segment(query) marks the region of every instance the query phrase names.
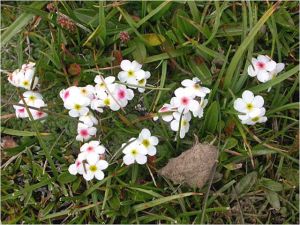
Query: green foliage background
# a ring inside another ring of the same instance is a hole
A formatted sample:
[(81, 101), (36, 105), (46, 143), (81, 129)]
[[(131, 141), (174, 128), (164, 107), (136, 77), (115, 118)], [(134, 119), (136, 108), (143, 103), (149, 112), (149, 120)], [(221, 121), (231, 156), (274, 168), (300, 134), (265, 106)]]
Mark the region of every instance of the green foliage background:
[[(1, 120), (2, 136), (12, 135), (19, 147), (2, 150), (1, 193), (2, 223), (195, 223), (299, 223), (299, 149), (298, 109), (299, 19), (298, 2), (248, 2), (165, 1), (145, 2), (131, 1), (125, 2), (59, 1), (51, 3), (58, 9), (57, 13), (49, 11), (46, 6), (49, 2), (11, 2), (2, 2), (1, 11), (1, 55), (2, 59), (1, 68), (10, 72), (28, 61), (35, 61), (41, 85), (39, 89), (52, 112), (44, 123), (10, 118)], [(77, 121), (67, 116), (58, 92), (72, 84), (91, 85), (99, 67), (104, 76), (117, 75), (121, 58), (139, 61), (152, 75), (148, 83), (159, 88), (149, 89), (143, 94), (136, 93), (134, 100), (125, 108), (126, 112), (113, 113), (109, 109), (97, 117), (101, 120), (96, 137), (109, 149), (108, 160), (111, 164), (105, 172), (106, 178), (101, 181), (85, 182), (82, 177), (69, 175), (67, 170), (79, 151), (80, 144), (75, 141)], [(192, 120), (190, 132), (183, 140), (174, 141), (175, 135), (166, 124), (143, 118), (147, 113), (154, 112), (164, 103), (169, 101), (182, 79), (198, 77), (212, 90), (204, 118)], [(176, 186), (156, 174), (157, 170), (166, 164), (171, 157), (175, 157), (193, 145), (195, 134), (201, 142), (212, 143), (219, 148), (219, 161), (212, 184), (199, 189), (192, 189), (182, 185)], [(160, 139), (157, 157), (148, 164), (154, 176), (155, 184), (146, 166), (121, 166), (122, 156), (119, 150), (122, 143), (137, 135), (144, 126)], [(268, 123), (246, 127), (240, 123), (232, 106), (233, 102), (247, 88), (264, 97), (268, 119)], [(285, 70), (276, 78), (265, 84), (261, 84), (246, 74), (251, 57), (266, 53), (275, 60), (286, 64)], [(1, 75), (2, 115), (14, 113), (12, 105), (18, 101), (17, 90), (7, 82), (5, 73)], [(73, 32), (58, 23), (59, 15), (65, 15), (77, 25)], [(74, 63), (79, 64), (82, 70), (78, 76), (71, 76), (68, 72), (69, 65)], [(130, 39), (127, 43), (120, 42), (119, 33), (125, 31), (129, 33)], [(50, 165), (49, 158), (54, 163), (58, 176)], [(19, 133), (27, 130), (34, 133)], [(272, 86), (271, 92), (266, 91)]]

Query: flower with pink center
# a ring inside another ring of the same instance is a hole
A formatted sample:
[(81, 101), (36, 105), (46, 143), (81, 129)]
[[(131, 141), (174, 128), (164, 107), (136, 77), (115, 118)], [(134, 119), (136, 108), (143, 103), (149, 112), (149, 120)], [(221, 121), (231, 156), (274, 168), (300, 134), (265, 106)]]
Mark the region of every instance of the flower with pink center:
[(193, 92), (190, 88), (181, 88), (181, 87), (175, 90), (175, 96), (177, 97), (173, 97), (171, 100), (171, 103), (173, 106), (178, 108), (178, 112), (182, 112), (186, 113), (189, 111), (193, 111), (197, 110), (199, 106), (199, 102), (195, 100), (194, 99), (195, 96)]
[[(269, 74), (270, 72), (275, 70), (276, 68), (276, 62), (271, 59), (270, 57), (262, 55), (260, 55), (256, 58), (252, 58), (251, 63), (252, 64), (248, 66), (248, 70), (247, 71), (250, 76), (253, 77), (257, 76), (258, 80), (260, 80), (261, 82), (265, 82), (265, 80), (267, 80), (270, 75)], [(262, 79), (263, 81), (261, 81)]]
[[(28, 114), (26, 108), (22, 106), (14, 105), (13, 106), (16, 112), (16, 117), (19, 118), (27, 118), (28, 116)], [(21, 100), (20, 99), (19, 104), (23, 104), (23, 101)]]
[(77, 131), (78, 135), (76, 136), (76, 140), (79, 141), (83, 142), (88, 140), (93, 136), (95, 135), (97, 131), (95, 127), (90, 127), (87, 125), (82, 123), (78, 123)]
[(61, 99), (65, 102), (69, 100), (74, 98), (76, 96), (80, 95), (80, 88), (76, 86), (72, 86), (66, 89), (64, 89), (60, 91), (60, 95)]
[(83, 164), (82, 160), (81, 160), (77, 158), (74, 164), (71, 164), (68, 169), (69, 173), (73, 175), (79, 174), (83, 174), (84, 170)]
[[(164, 121), (169, 122), (173, 119), (173, 112), (177, 110), (177, 108), (175, 108), (170, 104), (165, 103), (158, 111), (158, 115), (161, 116), (161, 117)], [(154, 122), (155, 121), (159, 119), (158, 118), (160, 117), (157, 116), (153, 117)]]
[(117, 84), (115, 87), (114, 91), (113, 91), (115, 99), (117, 100), (122, 107), (124, 107), (128, 104), (128, 100), (132, 100), (134, 96), (134, 92), (130, 89), (127, 89), (125, 85)]
[(102, 154), (104, 154), (106, 150), (104, 146), (99, 144), (101, 143), (98, 141), (90, 141), (89, 143), (85, 143), (80, 149), (81, 153), (78, 156), (79, 159), (84, 160), (88, 160), (92, 158), (98, 158), (99, 160), (99, 155)]
[(42, 111), (30, 109), (30, 111), (34, 120), (40, 119), (44, 118), (48, 116), (48, 114)]

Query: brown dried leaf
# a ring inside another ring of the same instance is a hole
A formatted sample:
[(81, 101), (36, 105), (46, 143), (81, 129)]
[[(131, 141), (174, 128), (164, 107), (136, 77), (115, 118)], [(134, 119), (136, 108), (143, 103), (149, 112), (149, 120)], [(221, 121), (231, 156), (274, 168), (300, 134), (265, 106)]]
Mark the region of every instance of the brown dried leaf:
[(184, 183), (191, 187), (196, 187), (201, 188), (206, 182), (209, 178), (212, 169), (214, 165), (217, 161), (218, 153), (217, 155), (217, 150), (215, 146), (211, 145), (196, 143), (192, 148), (184, 152), (179, 156), (175, 158), (170, 159), (167, 165), (158, 171), (159, 174), (171, 180), (176, 184), (182, 184)]

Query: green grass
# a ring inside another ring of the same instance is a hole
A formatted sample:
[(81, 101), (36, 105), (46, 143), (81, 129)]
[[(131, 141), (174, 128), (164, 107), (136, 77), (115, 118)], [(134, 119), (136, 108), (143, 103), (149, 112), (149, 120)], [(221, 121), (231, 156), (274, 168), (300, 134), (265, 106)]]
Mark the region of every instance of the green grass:
[[(3, 72), (1, 78), (1, 136), (12, 136), (17, 143), (17, 147), (2, 150), (1, 185), (1, 223), (201, 223), (299, 223), (299, 125), (298, 121), (299, 69), (299, 21), (298, 2), (252, 2), (184, 1), (140, 2), (74, 2), (55, 2), (60, 14), (66, 15), (76, 23), (76, 29), (73, 33), (57, 24), (57, 14), (47, 11), (45, 2), (3, 2), (1, 8), (2, 70), (12, 71), (28, 61), (35, 61), (41, 85), (39, 89), (48, 105), (49, 116), (44, 123), (3, 117), (14, 112), (12, 105), (18, 101), (16, 89), (9, 84)], [(105, 76), (117, 76), (120, 54), (124, 59), (137, 60), (152, 74), (148, 82), (156, 87), (149, 89), (143, 94), (137, 94), (125, 109), (126, 113), (109, 111), (97, 116), (101, 121), (97, 136), (110, 152), (107, 157), (110, 164), (104, 180), (87, 182), (82, 177), (69, 175), (67, 170), (79, 151), (80, 144), (75, 140), (77, 121), (68, 116), (59, 97), (60, 90), (78, 82), (80, 86), (92, 84), (98, 67)], [(144, 119), (145, 113), (156, 112), (163, 103), (168, 102), (175, 89), (180, 86), (181, 80), (198, 76), (212, 91), (202, 119), (193, 118), (190, 131), (183, 140), (175, 141), (175, 135), (165, 123)], [(174, 185), (169, 181), (157, 175), (156, 171), (164, 166), (170, 158), (175, 157), (193, 145), (195, 134), (201, 142), (212, 143), (218, 147), (219, 157), (214, 179), (210, 180), (203, 189), (194, 189), (181, 185)], [(121, 166), (122, 156), (119, 151), (121, 144), (139, 133), (145, 126), (160, 139), (156, 159), (149, 164), (153, 179), (146, 165)], [(265, 124), (246, 126), (240, 123), (233, 108), (233, 102), (246, 88), (264, 97), (268, 120)], [(286, 64), (284, 71), (269, 83), (261, 84), (246, 74), (252, 56), (267, 54), (275, 60)], [(69, 75), (67, 69), (72, 62), (80, 65), (81, 73), (77, 76)], [(127, 31), (131, 37), (128, 43), (120, 43), (119, 36), (120, 31)], [(136, 104), (141, 104), (145, 111), (136, 110)], [(271, 92), (266, 91), (272, 86)]]

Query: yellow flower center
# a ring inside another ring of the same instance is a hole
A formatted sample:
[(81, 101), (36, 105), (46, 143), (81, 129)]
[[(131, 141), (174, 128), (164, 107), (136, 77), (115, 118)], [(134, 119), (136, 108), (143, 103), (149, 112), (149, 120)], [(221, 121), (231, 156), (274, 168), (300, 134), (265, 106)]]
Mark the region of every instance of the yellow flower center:
[(81, 105), (77, 104), (75, 104), (74, 107), (74, 109), (79, 110), (81, 109)]
[(259, 117), (256, 117), (252, 118), (253, 123), (254, 122), (257, 122), (259, 119)]
[(96, 165), (92, 165), (89, 167), (90, 171), (95, 172), (97, 171), (97, 169)]
[(134, 71), (130, 70), (128, 72), (128, 76), (130, 77), (134, 76)]
[(23, 80), (23, 85), (25, 86), (29, 85), (29, 81), (25, 80), (24, 82)]
[(181, 126), (183, 126), (183, 127), (187, 125), (187, 121), (186, 120), (182, 120), (181, 122)]
[(200, 89), (202, 87), (198, 84), (194, 84), (194, 88), (196, 89)]
[(32, 101), (33, 101), (37, 98), (34, 96), (29, 96), (29, 100)]
[(246, 107), (249, 111), (253, 109), (253, 105), (250, 103), (249, 102), (246, 106)]
[(134, 156), (138, 154), (138, 151), (136, 149), (132, 149), (131, 152), (132, 155)]
[(81, 92), (84, 94), (86, 94), (87, 90), (86, 92), (86, 89), (81, 89)]
[(107, 106), (110, 105), (110, 100), (111, 99), (107, 98), (102, 102)]
[(148, 139), (144, 139), (142, 142), (142, 144), (146, 147), (147, 147), (151, 144), (150, 143)]
[(145, 79), (142, 79), (138, 81), (139, 86), (140, 85), (143, 85), (145, 83)]

